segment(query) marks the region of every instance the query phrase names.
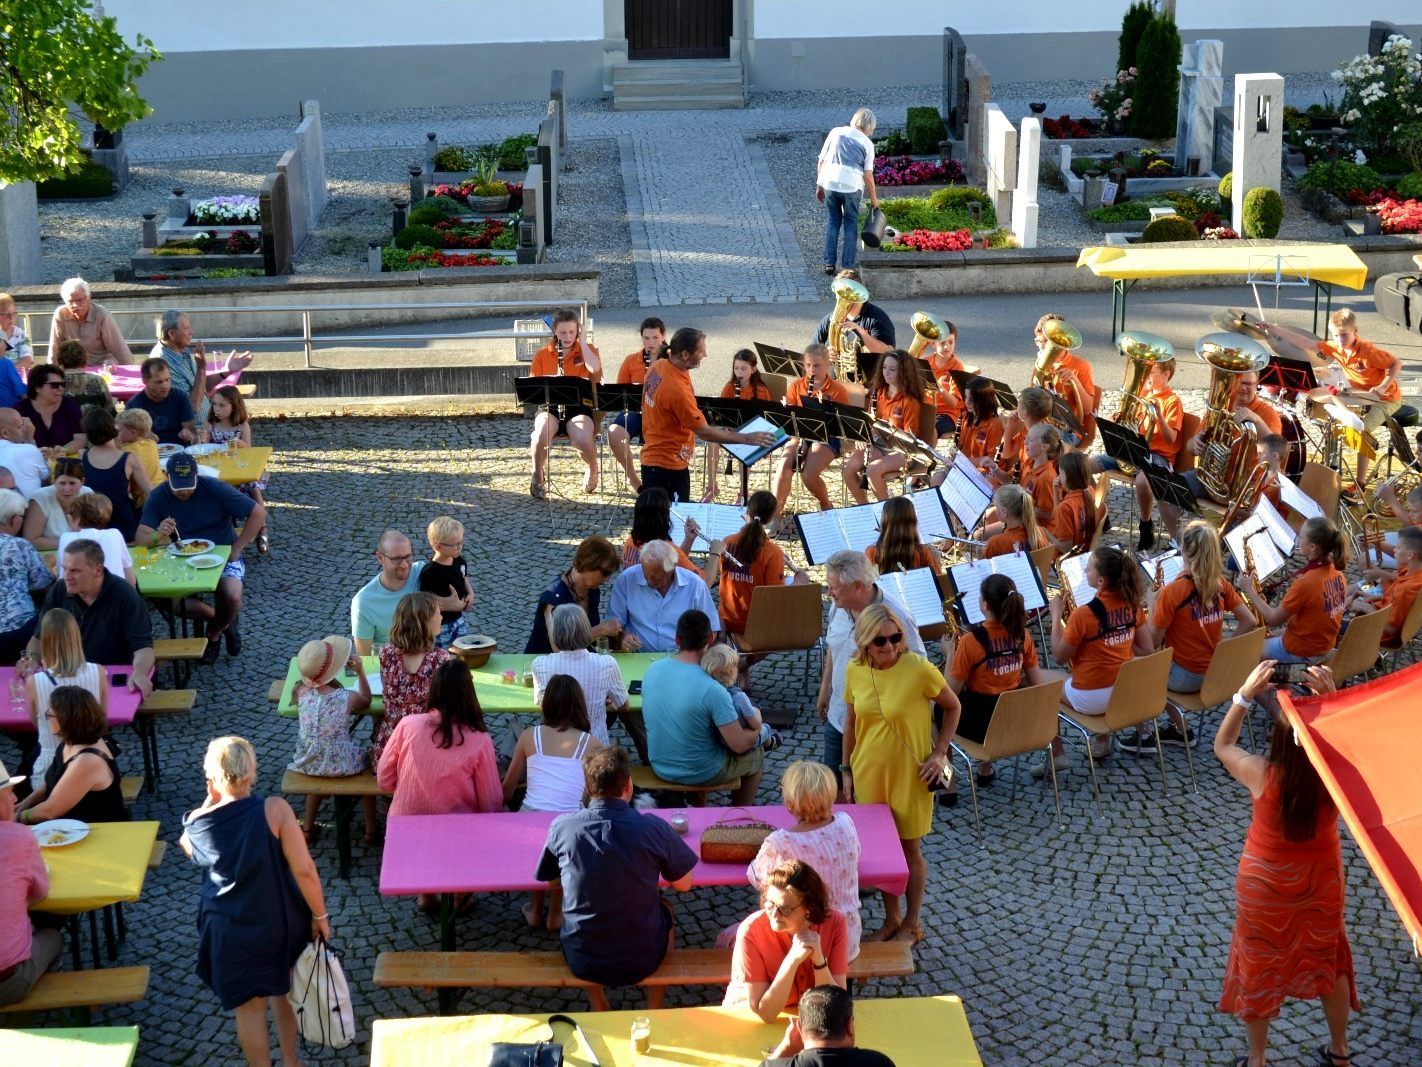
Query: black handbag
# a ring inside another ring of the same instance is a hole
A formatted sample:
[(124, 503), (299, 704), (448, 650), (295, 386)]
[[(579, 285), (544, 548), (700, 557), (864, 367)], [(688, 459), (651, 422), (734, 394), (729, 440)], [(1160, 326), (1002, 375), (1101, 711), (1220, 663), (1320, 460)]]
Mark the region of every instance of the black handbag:
[(885, 213), (878, 207), (874, 207), (869, 214), (861, 233), (861, 239), (866, 248), (876, 249), (881, 246), (887, 230), (887, 219)]
[(555, 1023), (566, 1023), (576, 1031), (583, 1047), (585, 1056), (592, 1067), (602, 1067), (588, 1039), (574, 1019), (564, 1014), (554, 1014), (546, 1020), (550, 1030), (550, 1040), (534, 1042), (497, 1042), (492, 1044), (488, 1067), (562, 1067), (564, 1060), (562, 1044), (556, 1041)]

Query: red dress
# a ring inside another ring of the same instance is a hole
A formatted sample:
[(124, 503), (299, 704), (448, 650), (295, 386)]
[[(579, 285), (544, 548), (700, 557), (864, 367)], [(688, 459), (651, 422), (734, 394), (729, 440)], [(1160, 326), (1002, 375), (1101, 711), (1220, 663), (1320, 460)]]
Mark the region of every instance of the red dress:
[(1274, 1019), (1284, 998), (1316, 999), (1332, 991), (1337, 979), (1346, 976), (1352, 1010), (1359, 1011), (1351, 952), (1344, 925), (1344, 882), (1336, 807), (1326, 797), (1319, 812), (1315, 835), (1306, 842), (1290, 842), (1284, 835), (1276, 771), (1270, 767), (1263, 795), (1253, 801), (1253, 813), (1236, 880), (1237, 913), (1219, 1008), (1247, 1020)]
[(386, 643), (381, 649), (379, 655), (382, 681), (384, 712), (374, 736), (371, 754), (371, 765), (378, 768), (381, 755), (398, 722), (407, 715), (424, 713), (431, 679), (436, 668), (453, 657), (448, 651), (436, 647), (427, 652), (417, 671), (413, 675), (405, 669), (402, 652), (395, 645)]

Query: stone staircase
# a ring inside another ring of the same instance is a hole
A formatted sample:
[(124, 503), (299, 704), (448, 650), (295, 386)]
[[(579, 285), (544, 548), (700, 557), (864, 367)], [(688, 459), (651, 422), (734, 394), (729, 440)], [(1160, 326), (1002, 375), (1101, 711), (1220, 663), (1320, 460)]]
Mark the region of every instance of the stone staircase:
[(741, 65), (737, 61), (714, 60), (643, 60), (615, 66), (613, 70), (613, 109), (619, 111), (741, 108), (745, 105)]

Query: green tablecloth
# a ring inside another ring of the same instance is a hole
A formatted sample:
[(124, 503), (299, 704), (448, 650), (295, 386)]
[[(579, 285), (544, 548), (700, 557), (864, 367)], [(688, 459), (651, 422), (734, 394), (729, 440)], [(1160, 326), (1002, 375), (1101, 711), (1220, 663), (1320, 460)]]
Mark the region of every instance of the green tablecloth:
[[(131, 550), (140, 593), (147, 598), (170, 599), (215, 592), (225, 567), (198, 568), (190, 566), (186, 558), (175, 556), (163, 548), (157, 550), (136, 547)], [(231, 546), (215, 545), (207, 554), (219, 556), (225, 561), (230, 558)]]
[(52, 1067), (130, 1067), (135, 1057), (140, 1029), (136, 1026), (123, 1027), (51, 1028), (32, 1030), (0, 1030), (0, 1049), (4, 1049), (6, 1059), (13, 1063)]
[[(536, 657), (530, 654), (496, 654), (482, 667), (472, 672), (475, 690), (484, 713), (519, 713), (536, 714), (539, 710), (534, 702), (534, 688), (522, 684), (522, 676)], [(666, 657), (666, 653), (630, 653), (615, 655), (624, 683), (641, 682), (650, 663)], [(279, 715), (296, 718), (297, 712), (293, 695), (299, 677), (294, 657), (290, 662), (278, 706)], [(379, 675), (378, 657), (370, 656), (362, 658), (366, 673)], [(369, 714), (382, 714), (385, 709), (381, 696), (373, 696)], [(642, 699), (639, 693), (629, 695), (629, 705), (634, 710), (641, 710)], [(505, 670), (514, 670), (517, 680), (512, 686), (502, 681)], [(342, 674), (339, 680), (348, 688), (355, 687), (354, 675)]]

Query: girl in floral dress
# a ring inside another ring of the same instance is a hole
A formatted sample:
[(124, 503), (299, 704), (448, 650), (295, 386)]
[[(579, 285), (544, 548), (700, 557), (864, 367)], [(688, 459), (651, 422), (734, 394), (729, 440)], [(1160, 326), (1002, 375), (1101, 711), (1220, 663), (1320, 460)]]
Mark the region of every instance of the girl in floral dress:
[[(367, 769), (367, 751), (353, 738), (353, 716), (365, 711), (371, 703), (370, 689), (359, 657), (353, 655), (350, 637), (331, 636), (305, 643), (296, 657), (300, 678), (294, 693), (299, 715), (299, 733), (295, 752), (288, 768), (313, 777), (339, 777), (357, 774)], [(303, 827), (308, 844), (316, 839), (316, 819), (321, 797), (308, 794)], [(376, 824), (375, 797), (366, 797), (364, 804), (367, 843), (374, 842)], [(349, 691), (335, 679), (344, 667), (354, 671), (357, 689)]]
[[(218, 388), (213, 394), (211, 404), (211, 416), (207, 430), (207, 437), (210, 443), (226, 445), (230, 442), (237, 448), (246, 448), (252, 445), (251, 426), (243, 398), (235, 385), (226, 385)], [(239, 490), (265, 506), (262, 491), (268, 484), (266, 477), (239, 485)], [(264, 554), (269, 550), (268, 532), (270, 528), (270, 516), (267, 525), (257, 537), (257, 546), (259, 553)]]
[(378, 767), (382, 752), (400, 719), (412, 714), (422, 714), (426, 711), (430, 682), (436, 668), (453, 658), (449, 652), (436, 646), (436, 640), (442, 623), (437, 599), (430, 593), (416, 592), (405, 595), (397, 605), (392, 621), (389, 642), (381, 647), (379, 654), (385, 712), (376, 730), (371, 753), (371, 764)]

